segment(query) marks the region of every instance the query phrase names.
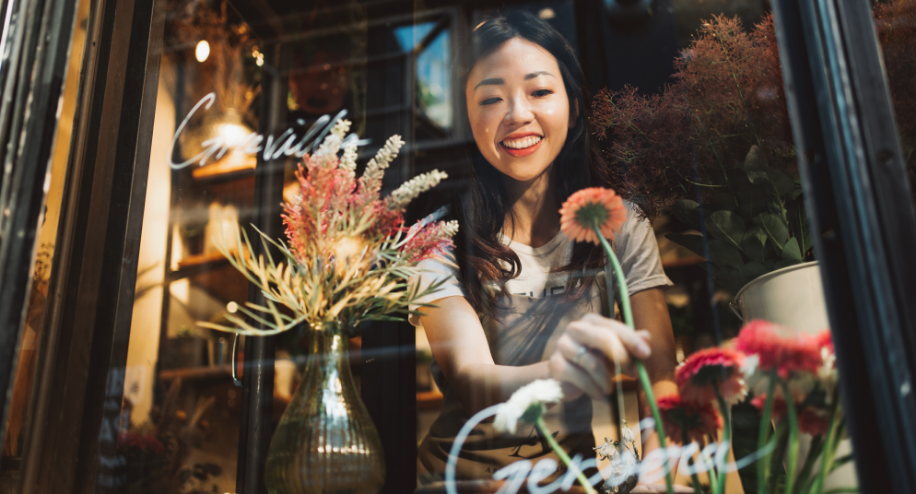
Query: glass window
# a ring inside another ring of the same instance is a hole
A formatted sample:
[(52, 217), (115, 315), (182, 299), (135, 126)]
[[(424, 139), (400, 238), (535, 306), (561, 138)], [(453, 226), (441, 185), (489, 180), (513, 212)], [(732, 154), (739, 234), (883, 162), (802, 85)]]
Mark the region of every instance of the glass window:
[[(780, 54), (771, 2), (703, 0), (515, 1), (497, 11), (482, 3), (370, 1), (288, 3), (271, 0), (152, 0), (152, 15), (127, 13), (149, 41), (80, 2), (41, 225), (37, 227), (33, 276), (5, 426), (0, 492), (52, 492), (63, 482), (107, 492), (157, 493), (308, 492), (551, 492), (579, 483), (586, 492), (629, 492), (634, 486), (720, 494), (845, 492), (858, 487), (854, 460), (875, 446), (851, 443), (846, 429), (867, 427), (844, 413), (832, 333), (813, 216), (820, 208), (799, 170), (798, 112), (790, 112), (795, 82)], [(909, 91), (914, 11), (912, 0), (873, 2), (874, 17), (910, 178), (916, 178)], [(64, 463), (60, 481), (40, 478), (37, 464)], [(75, 229), (99, 236), (95, 242), (73, 243)], [(86, 37), (115, 40), (98, 53)], [(114, 52), (111, 68), (96, 58)]]

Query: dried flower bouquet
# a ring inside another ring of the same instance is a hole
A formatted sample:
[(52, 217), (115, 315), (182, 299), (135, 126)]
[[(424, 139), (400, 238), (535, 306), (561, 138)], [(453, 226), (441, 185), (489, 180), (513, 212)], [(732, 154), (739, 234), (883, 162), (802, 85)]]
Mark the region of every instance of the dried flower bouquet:
[[(305, 157), (305, 166), (300, 165), (297, 175), (301, 191), (293, 200), (283, 205), (288, 244), (268, 237), (260, 231), (265, 253), (255, 258), (247, 233), (236, 226), (233, 233), (237, 244), (248, 248), (229, 250), (225, 240), (218, 247), (233, 266), (263, 293), (265, 306), (246, 301), (243, 307), (231, 302), (226, 318), (233, 326), (199, 322), (202, 327), (248, 335), (272, 335), (288, 330), (303, 322), (315, 326), (337, 324), (354, 331), (363, 320), (400, 320), (421, 297), (437, 290), (442, 283), (435, 283), (423, 290), (407, 281), (419, 273), (418, 262), (443, 253), (452, 246), (451, 238), (457, 231), (457, 222), (436, 221), (428, 217), (407, 228), (404, 219), (405, 207), (421, 193), (437, 185), (447, 174), (436, 170), (418, 176), (405, 183), (384, 198), (380, 197), (383, 174), (403, 144), (399, 136), (393, 136), (367, 165), (361, 177), (356, 177), (357, 139), (345, 138), (350, 126), (349, 120), (339, 120), (314, 154)], [(270, 253), (269, 245), (275, 247), (284, 257), (278, 262)]]

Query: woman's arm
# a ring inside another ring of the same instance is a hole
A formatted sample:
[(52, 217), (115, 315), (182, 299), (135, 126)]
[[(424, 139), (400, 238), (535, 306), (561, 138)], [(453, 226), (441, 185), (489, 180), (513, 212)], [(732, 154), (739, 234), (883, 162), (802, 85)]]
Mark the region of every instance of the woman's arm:
[(467, 411), (472, 414), (489, 406), (507, 401), (513, 392), (531, 381), (550, 377), (547, 362), (524, 366), (500, 366), (495, 364), (479, 317), (465, 298), (460, 296), (453, 296), (434, 301), (436, 308), (424, 308), (420, 320), (427, 334), (433, 354), (449, 385), (455, 389), (459, 399)]

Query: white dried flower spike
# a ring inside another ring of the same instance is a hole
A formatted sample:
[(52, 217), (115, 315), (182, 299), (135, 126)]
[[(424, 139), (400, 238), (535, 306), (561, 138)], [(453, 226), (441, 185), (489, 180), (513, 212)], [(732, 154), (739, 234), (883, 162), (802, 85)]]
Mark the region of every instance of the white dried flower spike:
[(551, 379), (541, 379), (517, 389), (507, 402), (501, 405), (494, 421), (494, 429), (498, 432), (516, 433), (519, 421), (531, 424), (535, 423), (544, 412), (546, 403), (556, 403), (562, 400), (563, 395), (559, 381)]
[(315, 154), (316, 157), (328, 158), (336, 156), (340, 148), (342, 142), (351, 125), (350, 120), (342, 119), (337, 121), (327, 137), (326, 136), (319, 148)]
[(614, 458), (618, 455), (618, 450), (615, 442), (605, 437), (605, 442), (601, 445), (593, 449), (597, 452), (597, 456), (602, 460), (610, 460)]
[(380, 149), (374, 158), (367, 163), (366, 168), (360, 179), (361, 188), (368, 192), (377, 192), (381, 188), (384, 171), (398, 154), (399, 150), (404, 144), (399, 135), (393, 135), (387, 140), (385, 145)]
[(447, 173), (436, 170), (419, 175), (406, 182), (391, 193), (391, 201), (389, 205), (390, 209), (403, 209), (414, 199), (422, 193), (436, 186), (444, 179), (448, 177)]
[(453, 237), (458, 233), (459, 225), (457, 220), (451, 220), (443, 224), (441, 231), (441, 235), (448, 237)]
[(350, 139), (343, 144), (343, 155), (340, 161), (338, 168), (345, 171), (349, 172), (350, 176), (354, 176), (357, 165), (356, 161), (357, 157), (357, 147), (358, 141), (355, 139)]

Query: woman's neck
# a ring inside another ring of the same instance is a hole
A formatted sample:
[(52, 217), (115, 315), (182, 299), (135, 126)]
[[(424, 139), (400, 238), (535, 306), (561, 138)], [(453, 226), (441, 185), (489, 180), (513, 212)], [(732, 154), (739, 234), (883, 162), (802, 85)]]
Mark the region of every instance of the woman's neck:
[(503, 234), (516, 242), (536, 248), (546, 244), (558, 234), (560, 228), (559, 221), (559, 206), (552, 186), (554, 173), (552, 165), (542, 174), (533, 180), (525, 182), (516, 181), (504, 175), (503, 180), (510, 209), (506, 218)]

